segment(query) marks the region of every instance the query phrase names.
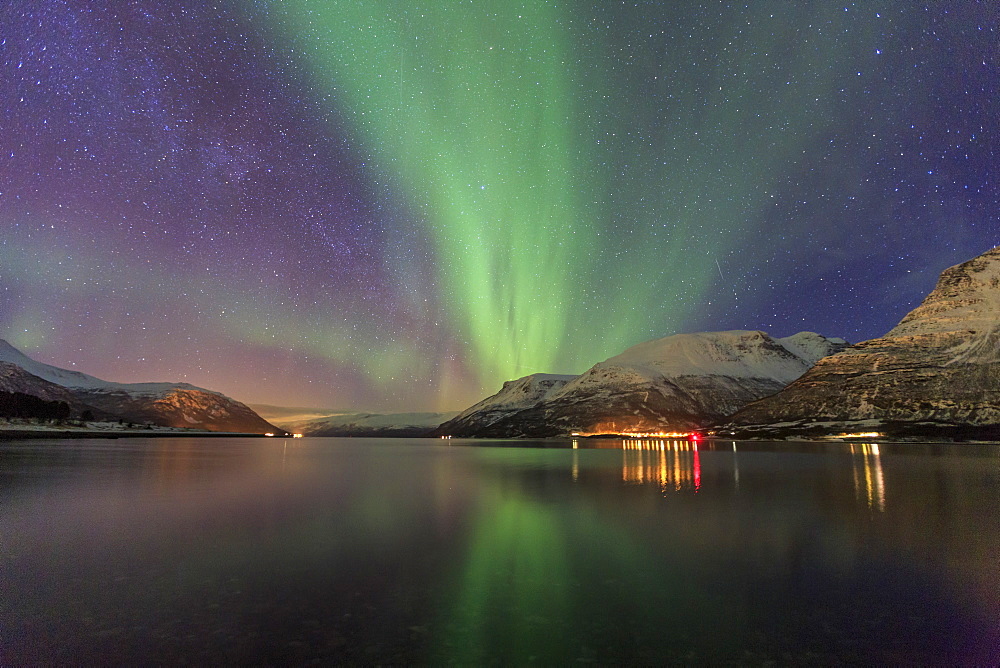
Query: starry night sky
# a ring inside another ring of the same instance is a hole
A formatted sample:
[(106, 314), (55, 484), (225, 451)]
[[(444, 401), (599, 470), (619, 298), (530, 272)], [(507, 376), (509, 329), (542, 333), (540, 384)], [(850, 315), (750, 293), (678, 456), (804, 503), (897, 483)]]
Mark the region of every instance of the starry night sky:
[(997, 183), (1000, 5), (988, 2), (711, 3), (321, 1), (13, 0), (0, 7), (0, 336), (39, 360), (117, 381), (184, 380), (250, 402), (365, 410), (463, 409), (515, 377), (535, 372), (577, 373), (637, 342), (681, 332), (757, 328), (782, 337), (805, 329), (857, 341), (884, 334), (933, 287), (939, 271), (1000, 244), (1000, 192)]

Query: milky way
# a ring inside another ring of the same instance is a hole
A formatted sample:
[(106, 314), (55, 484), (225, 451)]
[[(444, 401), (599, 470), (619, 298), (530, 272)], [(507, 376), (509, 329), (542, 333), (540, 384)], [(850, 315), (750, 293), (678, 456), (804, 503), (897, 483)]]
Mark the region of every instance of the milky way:
[(932, 287), (938, 272), (1000, 243), (996, 173), (998, 12), (989, 2), (810, 4), (491, 2), (108, 2), (16, 0), (0, 9), (0, 105), (0, 335), (35, 358), (118, 381), (185, 380), (247, 401), (375, 410), (462, 409), (513, 378), (534, 372), (577, 373), (634, 343), (678, 332), (758, 328), (780, 337), (805, 329), (857, 341), (883, 334)]

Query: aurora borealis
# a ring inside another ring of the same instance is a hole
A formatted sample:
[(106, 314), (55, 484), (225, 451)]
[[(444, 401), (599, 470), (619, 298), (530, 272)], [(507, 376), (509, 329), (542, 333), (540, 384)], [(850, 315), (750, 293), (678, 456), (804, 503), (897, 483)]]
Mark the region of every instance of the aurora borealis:
[(524, 2), (196, 2), (17, 0), (0, 7), (0, 105), (0, 336), (38, 360), (118, 381), (183, 380), (250, 402), (368, 410), (464, 409), (510, 379), (535, 372), (577, 373), (635, 343), (679, 332), (757, 328), (782, 337), (804, 329), (858, 341), (885, 333), (931, 289), (939, 271), (1000, 243), (996, 173), (998, 12), (992, 3), (857, 2), (848, 4)]

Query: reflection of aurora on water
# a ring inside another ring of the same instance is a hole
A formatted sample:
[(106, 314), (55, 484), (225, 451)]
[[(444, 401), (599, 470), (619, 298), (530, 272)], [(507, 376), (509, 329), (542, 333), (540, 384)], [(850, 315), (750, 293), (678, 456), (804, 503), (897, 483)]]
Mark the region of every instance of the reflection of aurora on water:
[[(650, 551), (605, 512), (602, 489), (631, 488), (630, 496), (637, 504), (623, 526), (643, 525), (651, 506), (661, 506), (669, 496), (680, 508), (712, 514), (733, 497), (777, 486), (788, 495), (782, 503), (796, 503), (798, 472), (782, 480), (761, 475), (760, 461), (773, 455), (775, 444), (655, 439), (576, 439), (569, 454), (563, 448), (485, 448), (474, 452), (483, 468), (478, 473), (477, 500), (466, 520), (468, 529), (451, 586), (441, 592), (445, 605), (431, 663), (481, 664), (493, 658), (503, 664), (521, 662), (558, 663), (588, 635), (573, 623), (581, 611), (596, 605), (609, 609), (628, 610), (636, 589), (660, 596), (664, 611), (676, 604), (694, 605), (682, 595), (695, 562), (683, 562), (673, 550), (678, 544), (699, 543), (702, 533), (684, 522), (656, 524), (667, 543)], [(789, 449), (807, 456), (833, 450), (853, 457), (837, 466), (834, 488), (822, 493), (854, 505), (841, 491), (853, 485), (858, 510), (864, 516), (866, 508), (885, 512), (885, 486), (878, 444), (824, 444)], [(790, 558), (805, 537), (781, 529), (754, 535), (769, 546), (775, 565)], [(571, 484), (573, 503), (553, 505), (551, 496), (566, 493), (565, 483)], [(515, 479), (504, 471), (513, 465), (527, 476)], [(742, 535), (738, 528), (726, 536), (738, 541)], [(750, 490), (741, 492), (741, 466), (745, 468), (743, 484)], [(592, 659), (584, 647), (577, 660)], [(648, 570), (651, 563), (659, 563), (655, 576)], [(675, 568), (663, 567), (665, 555)], [(814, 464), (803, 459), (804, 472)], [(730, 632), (740, 634), (738, 623)], [(593, 601), (597, 589), (601, 603)]]
[[(510, 488), (502, 479), (481, 487), (461, 571), (456, 580), (457, 589), (447, 594), (450, 599), (443, 637), (432, 664), (479, 665), (492, 658), (503, 664), (522, 662), (527, 656), (542, 665), (558, 663), (565, 655), (567, 643), (579, 631), (566, 623), (587, 605), (588, 592), (580, 585), (593, 579), (590, 562), (601, 564), (600, 573), (612, 572), (624, 582), (638, 578), (650, 556), (627, 533), (610, 524), (594, 508), (576, 507), (571, 513), (526, 490)], [(501, 452), (492, 455), (526, 456), (536, 463), (546, 457), (544, 450), (527, 453)]]
[[(16, 605), (0, 612), (0, 624), (28, 644), (41, 633), (65, 638), (69, 649), (44, 647), (55, 658), (78, 654), (90, 664), (123, 651), (130, 663), (181, 662), (191, 656), (230, 662), (421, 665), (715, 665), (776, 662), (887, 663), (994, 665), (997, 632), (995, 480), (1000, 470), (1000, 447), (933, 446), (658, 439), (592, 439), (506, 442), (453, 439), (448, 443), (387, 439), (239, 439), (221, 438), (7, 447), (4, 463), (25, 473), (5, 495), (3, 544), (16, 547), (0, 569), (0, 580)], [(44, 474), (54, 483), (40, 489), (35, 481)], [(176, 633), (196, 626), (214, 633)], [(49, 584), (36, 586), (41, 567)], [(67, 482), (69, 465), (80, 473)]]
[(482, 657), (509, 651), (512, 656), (532, 656), (544, 647), (550, 623), (564, 618), (569, 609), (570, 577), (565, 530), (551, 511), (524, 495), (497, 494), (482, 507), (472, 535), (448, 629), (450, 637), (442, 651), (460, 664), (478, 662)]

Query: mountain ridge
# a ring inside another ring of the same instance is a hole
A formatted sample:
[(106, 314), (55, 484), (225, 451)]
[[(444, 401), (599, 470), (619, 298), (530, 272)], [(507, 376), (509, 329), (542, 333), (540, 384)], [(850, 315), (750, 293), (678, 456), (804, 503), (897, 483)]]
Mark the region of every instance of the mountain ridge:
[(600, 363), (577, 377), (537, 374), (506, 382), (498, 393), (484, 399), (438, 428), (437, 435), (501, 437), (545, 437), (588, 432), (606, 433), (693, 429), (765, 395), (774, 393), (805, 372), (819, 357), (848, 345), (846, 341), (805, 331), (779, 340), (755, 329), (675, 335), (641, 343)]

